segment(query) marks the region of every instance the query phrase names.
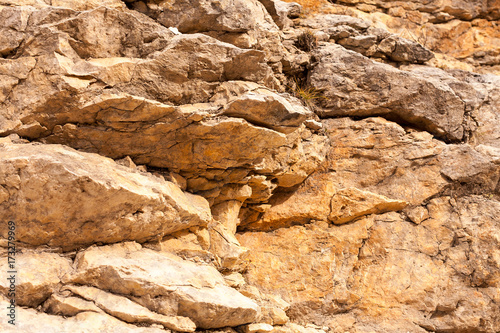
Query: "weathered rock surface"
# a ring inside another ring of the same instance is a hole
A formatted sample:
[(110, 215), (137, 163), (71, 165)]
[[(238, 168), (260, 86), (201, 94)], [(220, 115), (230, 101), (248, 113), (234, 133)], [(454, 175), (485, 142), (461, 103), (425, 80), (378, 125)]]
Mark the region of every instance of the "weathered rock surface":
[(360, 19), (345, 15), (319, 14), (312, 17), (299, 21), (299, 25), (319, 31), (322, 31), (326, 36), (326, 40), (332, 40), (348, 49), (355, 51), (369, 57), (388, 59), (398, 62), (409, 63), (423, 63), (435, 57), (432, 52), (423, 46), (416, 42), (388, 32), (382, 29), (371, 27), (371, 23)]
[[(117, 165), (114, 161), (95, 154), (81, 153), (69, 148), (57, 145), (43, 145), (21, 144), (19, 145), (4, 145), (0, 150), (0, 161), (1, 167), (0, 182), (3, 195), (0, 214), (2, 221), (16, 221), (16, 240), (27, 245), (37, 246), (47, 245), (68, 250), (97, 243), (112, 243), (128, 240), (144, 241), (161, 238), (166, 234), (191, 227), (207, 225), (212, 219), (207, 201), (201, 197), (184, 192), (170, 182)], [(1, 225), (1, 236), (7, 240), (8, 227), (6, 223)]]
[(403, 127), (380, 118), (369, 118), (359, 121), (344, 118), (323, 120), (325, 131), (333, 144), (328, 152), (326, 160), (319, 171), (312, 175), (294, 191), (279, 191), (270, 199), (268, 207), (247, 205), (240, 215), (242, 229), (267, 230), (295, 224), (303, 224), (313, 220), (331, 221), (338, 224), (348, 222), (365, 215), (390, 211), (400, 211), (408, 205), (414, 206), (459, 184), (470, 184), (471, 190), (464, 187), (459, 191), (473, 191), (473, 186), (487, 193), (496, 193), (500, 169), (498, 165), (499, 155), (489, 153), (480, 147), (476, 150), (467, 145), (446, 145), (435, 139), (428, 133), (411, 130), (407, 132)]
[(79, 253), (75, 259), (76, 265), (74, 272), (64, 277), (64, 283), (81, 284), (89, 285), (118, 294), (133, 296), (133, 300), (155, 312), (168, 316), (179, 316), (188, 317), (194, 321), (199, 328), (213, 328), (229, 326), (236, 326), (251, 322), (256, 319), (259, 309), (257, 304), (226, 285), (223, 278), (214, 267), (206, 265), (197, 265), (170, 254), (156, 252), (148, 249), (143, 249), (138, 243), (123, 243), (118, 245), (91, 248)]
[(428, 2), (414, 1), (410, 2), (384, 1), (358, 1), (349, 0), (336, 3), (335, 12), (343, 13), (347, 10), (353, 15), (362, 18), (401, 36), (419, 43), (431, 50), (446, 55), (443, 59), (434, 63), (440, 67), (465, 69), (488, 73), (499, 73), (499, 67), (500, 59), (498, 49), (500, 42), (500, 35), (496, 27), (500, 18), (499, 7), (497, 1), (434, 1)]
[[(93, 312), (82, 312), (73, 317), (65, 318), (60, 316), (44, 314), (32, 309), (17, 308), (17, 319), (14, 326), (8, 323), (4, 320), (0, 321), (0, 327), (2, 332), (11, 333), (24, 332), (28, 333), (43, 332), (51, 333), (68, 332), (108, 332), (117, 333), (121, 332), (128, 333), (165, 333), (165, 329), (152, 327), (140, 327), (126, 323), (106, 314)], [(0, 301), (1, 306), (5, 308), (9, 305), (8, 301), (2, 298)]]
[(196, 326), (188, 317), (170, 317), (155, 313), (125, 297), (112, 294), (93, 287), (81, 286), (65, 286), (65, 290), (69, 290), (73, 293), (93, 302), (105, 312), (117, 318), (130, 323), (141, 323), (158, 324), (162, 325), (166, 328), (182, 332), (195, 332)]
[(405, 122), (451, 141), (458, 141), (463, 139), (465, 130), (464, 125), (465, 110), (467, 105), (453, 89), (454, 84), (459, 86), (461, 82), (457, 80), (451, 82), (447, 75), (436, 70), (436, 75), (432, 76), (398, 70), (388, 65), (377, 63), (353, 52), (348, 51), (338, 45), (330, 45), (318, 50), (315, 55), (320, 63), (310, 72), (309, 83), (316, 89), (322, 91), (324, 98), (319, 101), (324, 109), (320, 113), (321, 117), (332, 116), (369, 116), (380, 115)]
[(0, 0), (0, 203), (1, 267), (5, 272), (16, 269), (16, 297), (12, 299), (10, 280), (0, 281), (0, 307), (16, 301), (16, 327), (0, 319), (1, 332), (185, 332), (224, 333), (247, 332), (298, 333), (500, 332), (500, 274), (500, 130), (499, 57), (498, 4), (494, 1), (395, 1), (363, 0), (282, 2), (278, 0), (163, 1), (153, 0)]
[(134, 8), (153, 18), (166, 27), (175, 27), (182, 33), (193, 33), (198, 32), (205, 33), (219, 39), (244, 48), (266, 49), (276, 54), (280, 52), (280, 45), (279, 30), (270, 15), (262, 4), (257, 0), (225, 0), (215, 3), (199, 0), (194, 0), (187, 2), (177, 1), (170, 3), (165, 3), (153, 1), (131, 1)]
[[(43, 252), (39, 253), (28, 251), (24, 253), (2, 253), (0, 266), (6, 277), (0, 283), (0, 293), (6, 297), (13, 292), (16, 294), (16, 303), (21, 306), (36, 307), (43, 302), (60, 287), (62, 277), (71, 271), (72, 261), (57, 254)], [(15, 269), (10, 268), (9, 262), (14, 265)], [(11, 287), (14, 283), (14, 288)]]
[[(434, 331), (464, 331), (478, 328), (485, 332), (492, 332), (498, 328), (500, 317), (497, 306), (498, 298), (498, 221), (494, 212), (498, 209), (498, 202), (478, 196), (470, 196), (457, 200), (444, 197), (431, 200), (426, 207), (431, 217), (417, 226), (406, 221), (398, 214), (391, 213), (363, 219), (352, 225), (329, 227), (323, 222), (277, 230), (271, 233), (247, 232), (238, 237), (243, 245), (254, 249), (250, 254), (250, 265), (246, 276), (249, 282), (264, 291), (280, 295), (292, 305), (288, 314), (294, 319), (334, 327), (338, 314), (347, 311), (358, 316), (356, 327), (363, 333), (362, 327), (371, 321), (371, 326), (375, 331), (396, 332), (397, 328), (379, 327), (369, 318), (380, 317), (395, 323), (402, 319), (407, 330), (421, 332), (420, 327)], [(482, 223), (484, 232), (476, 233), (473, 226)], [(486, 214), (479, 217), (475, 215), (480, 211)], [(299, 244), (299, 250), (291, 250)]]

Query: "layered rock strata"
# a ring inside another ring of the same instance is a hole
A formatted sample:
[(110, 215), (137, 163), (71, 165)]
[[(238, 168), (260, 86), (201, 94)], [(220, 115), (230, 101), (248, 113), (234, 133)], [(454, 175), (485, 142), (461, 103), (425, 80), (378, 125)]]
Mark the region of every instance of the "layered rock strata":
[[(2, 274), (13, 271), (15, 283), (4, 277), (0, 282), (0, 306), (16, 304), (15, 326), (5, 316), (0, 321), (1, 332), (263, 332), (284, 333), (371, 332), (500, 332), (500, 110), (500, 78), (495, 75), (498, 8), (496, 3), (346, 1), (325, 4), (321, 13), (301, 12), (301, 5), (277, 0), (165, 1), (4, 0), (0, 2), (0, 260)], [(482, 32), (471, 47), (446, 41)], [(413, 39), (399, 32), (405, 25), (409, 34), (422, 33)]]

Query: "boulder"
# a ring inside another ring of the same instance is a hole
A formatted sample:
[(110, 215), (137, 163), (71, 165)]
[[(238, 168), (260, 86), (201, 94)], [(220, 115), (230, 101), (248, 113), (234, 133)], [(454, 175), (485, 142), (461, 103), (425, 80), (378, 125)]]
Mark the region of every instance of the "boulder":
[[(321, 117), (344, 116), (382, 116), (398, 121), (404, 122), (414, 127), (425, 130), (448, 141), (461, 141), (464, 136), (464, 112), (466, 105), (454, 88), (449, 76), (435, 69), (436, 75), (432, 76), (398, 70), (388, 65), (374, 62), (356, 53), (349, 51), (338, 45), (329, 45), (317, 50), (315, 54), (318, 63), (310, 73), (308, 80), (311, 86), (322, 92), (323, 96), (319, 101), (323, 109), (318, 112)], [(460, 84), (459, 80), (455, 80), (456, 85)]]
[[(0, 147), (0, 187), (3, 193), (0, 214), (2, 220), (6, 221), (13, 220), (16, 224), (16, 240), (23, 244), (36, 246), (45, 245), (70, 250), (96, 243), (112, 243), (128, 240), (146, 241), (160, 238), (167, 234), (194, 226), (207, 225), (212, 218), (207, 201), (201, 197), (184, 192), (173, 184), (146, 173), (142, 173), (116, 164), (113, 160), (94, 154), (78, 152), (72, 149), (58, 145), (12, 144)], [(0, 227), (2, 237), (7, 238), (7, 223)]]

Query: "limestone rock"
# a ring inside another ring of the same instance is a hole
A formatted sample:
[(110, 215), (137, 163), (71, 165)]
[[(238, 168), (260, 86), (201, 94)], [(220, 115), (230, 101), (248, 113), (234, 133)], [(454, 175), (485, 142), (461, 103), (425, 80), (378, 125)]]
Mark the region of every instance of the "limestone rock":
[(432, 13), (436, 15), (448, 14), (448, 15), (465, 20), (470, 20), (477, 17), (482, 17), (486, 16), (495, 19), (500, 18), (497, 5), (495, 2), (482, 1), (455, 1), (451, 0), (439, 1), (432, 1), (425, 3), (418, 1), (411, 1), (403, 4), (397, 1), (382, 1), (378, 0), (374, 1), (343, 0), (342, 2), (346, 4), (358, 4), (369, 3), (382, 8), (388, 9), (403, 8), (407, 10), (411, 10)]
[(302, 6), (295, 2), (286, 2), (279, 0), (259, 0), (265, 7), (267, 11), (273, 19), (275, 23), (280, 29), (285, 30), (290, 27), (292, 23), (289, 17), (298, 17), (302, 9)]
[[(333, 176), (325, 174), (323, 175), (315, 175), (307, 179), (295, 192), (290, 192), (276, 193), (270, 201), (269, 208), (264, 210), (260, 218), (255, 221), (247, 218), (242, 220), (242, 228), (252, 230), (266, 230), (289, 226), (293, 224), (301, 224), (309, 222), (311, 220), (327, 220), (331, 211), (330, 204), (332, 200), (332, 196), (336, 193), (335, 181)], [(255, 210), (251, 205), (249, 209)], [(245, 216), (243, 211), (242, 217)]]
[[(365, 0), (320, 1), (296, 0), (303, 5), (275, 0), (102, 0), (0, 0), (0, 249), (4, 267), (8, 245), (6, 221), (16, 221), (18, 327), (0, 321), (1, 332), (143, 332), (198, 331), (206, 333), (235, 333), (240, 331), (298, 333), (500, 332), (500, 238), (498, 225), (500, 189), (499, 77), (488, 73), (500, 73), (499, 1), (395, 1)], [(7, 307), (8, 279), (0, 283), (0, 307)], [(299, 49), (297, 41), (305, 31), (311, 38), (311, 50)]]
[(244, 118), (251, 123), (257, 124), (260, 126), (268, 127), (286, 134), (295, 131), (307, 118), (312, 116), (312, 112), (301, 105), (299, 101), (291, 97), (285, 98), (275, 94), (268, 90), (258, 89), (250, 92), (229, 103), (224, 109), (223, 114), (228, 116)]
[[(246, 274), (247, 281), (262, 291), (278, 293), (292, 305), (287, 313), (291, 318), (323, 325), (327, 324), (325, 318), (330, 317), (333, 323), (339, 315), (324, 316), (324, 313), (336, 313), (348, 309), (349, 313), (356, 313), (357, 319), (349, 324), (361, 331), (370, 328), (377, 332), (396, 332), (402, 329), (419, 332), (424, 328), (428, 330), (470, 330), (474, 327), (483, 327), (486, 332), (498, 329), (500, 314), (494, 303), (498, 296), (498, 260), (496, 211), (498, 207), (497, 201), (478, 196), (469, 196), (456, 200), (445, 197), (433, 199), (427, 206), (430, 218), (416, 225), (403, 220), (401, 216), (389, 213), (362, 219), (352, 224), (329, 227), (323, 222), (277, 230), (270, 232), (248, 232), (237, 236), (243, 245), (252, 248), (249, 268)], [(383, 316), (384, 321), (374, 321), (373, 316)], [(483, 224), (481, 231), (474, 227), (478, 223)]]
[(268, 324), (262, 323), (252, 323), (254, 324), (245, 325), (242, 330), (243, 333), (261, 333), (272, 332), (273, 330), (273, 326)]
[(54, 253), (39, 253), (27, 251), (23, 253), (9, 254), (10, 260), (14, 265), (15, 269), (14, 280), (6, 279), (13, 273), (8, 273), (11, 269), (8, 264), (7, 252), (1, 256), (0, 267), (5, 273), (5, 278), (0, 281), (0, 293), (7, 297), (10, 292), (11, 286), (11, 282), (15, 280), (15, 291), (16, 305), (21, 306), (36, 307), (48, 298), (54, 291), (60, 287), (62, 277), (71, 270), (71, 261)]
[(280, 41), (277, 27), (263, 5), (257, 0), (237, 0), (233, 1), (223, 0), (216, 4), (198, 0), (185, 2), (162, 3), (158, 4), (153, 1), (145, 1), (145, 6), (136, 6), (137, 9), (154, 18), (163, 25), (169, 27), (175, 27), (182, 33), (189, 33), (200, 32), (209, 34), (217, 38), (234, 44), (240, 47), (249, 48), (269, 49), (275, 52), (279, 52)]
[(406, 207), (407, 203), (403, 201), (389, 199), (389, 198), (365, 191), (354, 188), (347, 188), (336, 192), (331, 200), (331, 212), (328, 218), (331, 221), (336, 224), (342, 224), (353, 220), (359, 217), (371, 214), (383, 213), (389, 211), (399, 211)]
[(225, 284), (224, 279), (213, 267), (206, 265), (197, 265), (170, 254), (157, 252), (147, 249), (143, 249), (138, 243), (124, 243), (117, 245), (91, 248), (77, 254), (75, 272), (65, 277), (64, 282), (68, 283), (89, 285), (118, 294), (134, 296), (133, 300), (155, 312), (169, 316), (179, 316), (188, 317), (195, 322), (197, 327), (206, 328), (213, 328), (229, 326), (236, 326), (254, 321), (258, 314), (259, 308), (256, 304)]
[[(32, 309), (17, 308), (17, 319), (14, 326), (10, 324), (5, 320), (0, 321), (0, 329), (4, 332), (9, 333), (24, 332), (28, 333), (45, 332), (49, 333), (72, 332), (80, 332), (84, 331), (91, 332), (112, 332), (135, 333), (165, 333), (166, 330), (152, 327), (140, 327), (126, 323), (104, 313), (88, 312), (82, 312), (73, 317), (65, 318), (61, 316), (56, 316), (38, 312)], [(0, 304), (5, 309), (8, 305), (8, 301), (2, 298)]]
[[(334, 28), (340, 26), (348, 26), (352, 28), (360, 31), (365, 30), (369, 28), (371, 24), (367, 21), (346, 15), (320, 14), (307, 18), (301, 21), (300, 25), (307, 27), (317, 29), (329, 29)], [(328, 33), (328, 30), (324, 31)]]
[(218, 265), (220, 269), (225, 270), (243, 271), (246, 265), (245, 260), (250, 250), (241, 246), (236, 238), (235, 239), (234, 233), (229, 230), (222, 224), (214, 223), (209, 228), (211, 245), (210, 243), (210, 250), (218, 259)]
[[(464, 135), (464, 103), (459, 96), (447, 82), (448, 78), (431, 77), (398, 70), (388, 65), (376, 63), (358, 54), (346, 50), (340, 46), (330, 45), (320, 49), (316, 53), (316, 57), (319, 61), (318, 65), (311, 71), (309, 82), (315, 88), (323, 92), (325, 98), (320, 101), (324, 109), (320, 113), (321, 117), (332, 116), (369, 116), (378, 115), (394, 119), (400, 119), (414, 126), (425, 130), (437, 136), (453, 141), (461, 140)], [(391, 84), (398, 81), (397, 85)]]
[(252, 249), (249, 255), (249, 265), (245, 276), (249, 284), (257, 287), (262, 292), (281, 296), (286, 302), (290, 303), (290, 309), (286, 312), (292, 322), (299, 319), (304, 322), (308, 322), (321, 316), (322, 308), (333, 310), (343, 306), (333, 299), (345, 301), (358, 297), (350, 292), (345, 282), (350, 273), (351, 267), (357, 260), (358, 249), (369, 234), (368, 230), (373, 223), (372, 219), (362, 219), (356, 223), (330, 227), (326, 222), (319, 222), (302, 226), (295, 226), (275, 230), (271, 232), (247, 232), (236, 235), (242, 245)]
[(157, 251), (168, 252), (176, 255), (184, 259), (188, 259), (197, 262), (210, 263), (215, 260), (213, 253), (209, 252), (210, 244), (210, 236), (207, 228), (190, 228), (190, 230), (183, 230), (169, 235), (157, 242), (152, 242), (144, 244), (145, 247)]
[(99, 7), (104, 7), (116, 9), (124, 9), (124, 4), (119, 0), (56, 0), (48, 2), (44, 0), (3, 0), (0, 6), (0, 8), (3, 6), (31, 6), (37, 8), (57, 7), (62, 8), (66, 8), (81, 11), (93, 9)]
[[(173, 184), (147, 174), (132, 171), (128, 168), (117, 165), (114, 161), (97, 155), (78, 152), (72, 149), (57, 145), (42, 145), (23, 144), (4, 146), (0, 152), (1, 173), (0, 184), (9, 192), (9, 197), (1, 203), (1, 218), (6, 221), (11, 220), (16, 222), (16, 241), (32, 245), (45, 245), (70, 249), (99, 242), (111, 243), (126, 240), (137, 240), (142, 242), (160, 237), (172, 232), (199, 225), (207, 225), (211, 218), (209, 207), (205, 199), (182, 191)], [(0, 230), (3, 238), (7, 239), (7, 225), (3, 224)]]
[[(379, 118), (369, 118), (358, 122), (343, 118), (323, 121), (326, 132), (331, 141), (336, 143), (329, 150), (321, 171), (315, 173), (296, 189), (277, 191), (269, 201), (270, 207), (249, 205), (240, 212), (241, 229), (254, 230), (270, 230), (295, 224), (303, 224), (313, 220), (327, 220), (350, 221), (361, 215), (377, 213), (377, 206), (383, 207), (387, 204), (383, 211), (402, 210), (407, 204), (420, 205), (423, 201), (444, 191), (451, 186), (459, 186), (453, 190), (463, 193), (480, 192), (495, 193), (500, 170), (498, 166), (498, 157), (488, 149), (474, 149), (467, 145), (446, 145), (434, 139), (426, 132), (411, 131), (407, 132), (400, 126)], [(351, 193), (346, 196), (342, 193)]]
[(64, 286), (65, 289), (86, 299), (93, 302), (104, 311), (112, 316), (129, 323), (153, 323), (160, 324), (169, 329), (182, 332), (195, 332), (196, 326), (189, 318), (183, 317), (169, 317), (155, 313), (125, 297), (112, 294), (93, 287), (81, 286)]
[(48, 313), (56, 315), (62, 315), (67, 317), (71, 317), (76, 315), (82, 312), (92, 312), (103, 313), (103, 311), (93, 302), (85, 300), (79, 297), (71, 296), (64, 296), (53, 293), (44, 303), (43, 306), (43, 310)]

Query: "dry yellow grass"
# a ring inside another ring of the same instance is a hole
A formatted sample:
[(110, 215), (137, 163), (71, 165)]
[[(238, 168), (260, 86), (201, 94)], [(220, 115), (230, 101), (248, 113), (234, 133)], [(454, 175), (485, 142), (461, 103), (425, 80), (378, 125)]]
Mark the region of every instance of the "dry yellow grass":
[(296, 2), (303, 6), (303, 14), (307, 15), (308, 14), (317, 13), (322, 11), (329, 3), (327, 0), (283, 0), (286, 2)]

